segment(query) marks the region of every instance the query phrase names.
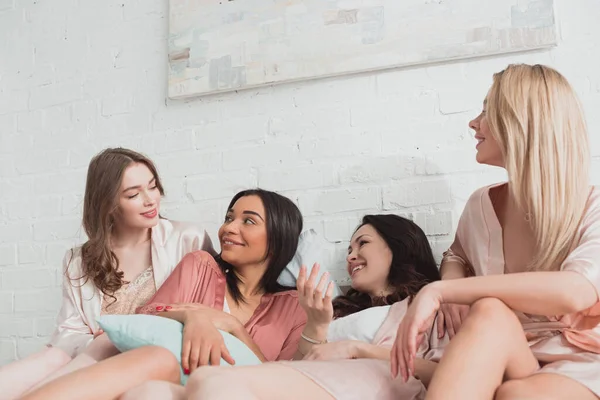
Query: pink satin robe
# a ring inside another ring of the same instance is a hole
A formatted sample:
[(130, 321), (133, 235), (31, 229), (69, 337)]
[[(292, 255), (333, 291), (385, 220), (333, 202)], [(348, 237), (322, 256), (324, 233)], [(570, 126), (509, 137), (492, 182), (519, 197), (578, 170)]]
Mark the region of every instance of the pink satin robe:
[[(296, 352), (301, 333), (307, 321), (306, 314), (299, 304), (297, 291), (289, 290), (272, 294), (263, 295), (260, 304), (250, 319), (245, 325), (246, 330), (264, 355), (267, 361), (284, 360), (290, 360)], [(186, 255), (158, 291), (149, 301), (147, 305), (138, 309), (139, 313), (154, 314), (157, 307), (178, 303), (199, 303), (219, 310), (223, 309), (226, 290), (226, 278), (214, 259), (209, 253), (198, 251)]]

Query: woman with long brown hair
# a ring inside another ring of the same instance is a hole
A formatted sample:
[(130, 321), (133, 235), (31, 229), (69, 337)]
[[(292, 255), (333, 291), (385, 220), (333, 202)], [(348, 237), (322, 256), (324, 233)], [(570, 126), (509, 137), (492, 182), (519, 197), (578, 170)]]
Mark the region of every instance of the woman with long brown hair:
[(116, 351), (99, 328), (96, 319), (102, 314), (130, 314), (152, 297), (185, 254), (202, 249), (214, 254), (210, 238), (205, 231), (192, 224), (172, 221), (160, 217), (160, 204), (164, 190), (154, 163), (142, 154), (123, 148), (109, 148), (96, 155), (89, 164), (84, 199), (82, 224), (88, 239), (83, 245), (69, 250), (64, 257), (63, 303), (58, 316), (56, 329), (47, 348), (29, 357), (0, 368), (0, 391), (3, 399), (17, 398), (39, 384), (112, 355)]

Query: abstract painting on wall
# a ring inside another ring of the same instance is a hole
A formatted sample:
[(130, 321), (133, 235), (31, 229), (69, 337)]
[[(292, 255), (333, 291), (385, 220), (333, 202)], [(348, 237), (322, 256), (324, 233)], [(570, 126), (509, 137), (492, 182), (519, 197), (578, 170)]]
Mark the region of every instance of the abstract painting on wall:
[(553, 0), (170, 0), (169, 49), (169, 97), (175, 99), (274, 84), (420, 64), (544, 48), (556, 45), (557, 39)]

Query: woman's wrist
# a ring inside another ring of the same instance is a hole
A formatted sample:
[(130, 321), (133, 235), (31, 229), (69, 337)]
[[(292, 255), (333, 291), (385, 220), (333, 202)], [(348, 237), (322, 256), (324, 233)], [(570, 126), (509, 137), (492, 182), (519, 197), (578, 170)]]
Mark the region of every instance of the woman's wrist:
[(326, 341), (329, 324), (316, 324), (309, 321), (306, 325), (302, 333), (302, 335), (317, 342), (321, 342)]

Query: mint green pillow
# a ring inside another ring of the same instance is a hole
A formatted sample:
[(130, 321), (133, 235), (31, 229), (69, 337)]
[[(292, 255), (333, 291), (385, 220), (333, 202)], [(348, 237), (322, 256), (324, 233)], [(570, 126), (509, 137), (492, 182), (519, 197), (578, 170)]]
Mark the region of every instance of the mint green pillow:
[[(181, 359), (183, 332), (183, 324), (171, 319), (158, 316), (139, 314), (132, 315), (105, 315), (98, 318), (98, 322), (101, 328), (108, 336), (111, 341), (119, 351), (123, 352), (144, 346), (151, 345), (163, 347), (171, 352), (181, 365)], [(225, 345), (235, 361), (235, 366), (257, 365), (261, 363), (257, 356), (240, 340), (227, 332), (219, 331), (223, 336)], [(184, 386), (188, 378), (181, 368), (181, 382)], [(225, 360), (221, 359), (221, 365), (229, 365)]]

